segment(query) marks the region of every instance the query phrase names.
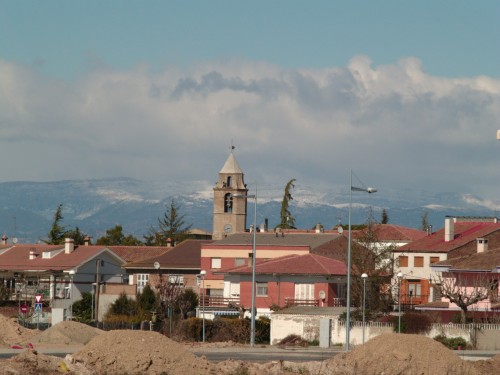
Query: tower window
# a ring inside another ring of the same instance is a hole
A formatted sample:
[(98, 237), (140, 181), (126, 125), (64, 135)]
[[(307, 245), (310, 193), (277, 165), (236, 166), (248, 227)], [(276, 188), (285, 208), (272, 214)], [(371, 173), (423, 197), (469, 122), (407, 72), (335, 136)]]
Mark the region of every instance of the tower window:
[(225, 195), (224, 202), (224, 212), (227, 213), (232, 213), (233, 199), (232, 194), (228, 193)]
[(231, 186), (232, 182), (232, 176), (228, 176), (227, 179), (226, 185), (227, 187), (231, 187), (232, 185)]

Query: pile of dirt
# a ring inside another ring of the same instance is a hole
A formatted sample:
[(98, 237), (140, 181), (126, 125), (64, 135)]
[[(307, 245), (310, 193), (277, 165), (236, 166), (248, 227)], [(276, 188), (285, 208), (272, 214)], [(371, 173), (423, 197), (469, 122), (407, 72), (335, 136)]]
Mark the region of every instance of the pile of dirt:
[(0, 345), (5, 346), (19, 345), (24, 346), (31, 342), (35, 336), (40, 332), (38, 331), (25, 328), (18, 324), (17, 318), (10, 318), (0, 314)]
[(60, 371), (68, 370), (61, 358), (40, 354), (33, 350), (28, 350), (8, 359), (1, 361), (1, 367), (0, 374), (17, 375), (51, 375), (56, 374)]
[(192, 374), (203, 375), (216, 374), (211, 364), (204, 358), (197, 357), (186, 349), (180, 344), (156, 332), (144, 331), (117, 330), (103, 333), (95, 337), (80, 351), (72, 356), (72, 360), (83, 365), (94, 373), (117, 374), (158, 374), (181, 375)]
[(74, 321), (63, 321), (51, 327), (44, 331), (35, 338), (33, 342), (40, 344), (81, 345), (85, 345), (93, 338), (103, 332), (99, 329)]
[(476, 369), (477, 370), (482, 374), (494, 374), (499, 372), (500, 366), (500, 354), (498, 354), (488, 360), (481, 360), (474, 362), (474, 365)]
[(354, 348), (351, 352), (338, 355), (322, 363), (322, 374), (329, 375), (335, 375), (364, 374), (369, 375), (416, 374), (429, 375), (433, 374), (478, 375), (482, 373), (475, 369), (474, 363), (463, 360), (439, 342), (421, 335), (401, 334), (385, 334), (374, 338), (364, 345)]

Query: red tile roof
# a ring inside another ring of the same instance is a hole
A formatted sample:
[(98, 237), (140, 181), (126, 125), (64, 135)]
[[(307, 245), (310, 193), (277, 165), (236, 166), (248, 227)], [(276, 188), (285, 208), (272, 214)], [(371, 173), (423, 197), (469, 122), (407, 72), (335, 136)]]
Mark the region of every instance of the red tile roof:
[[(282, 257), (256, 263), (256, 274), (263, 274), (298, 275), (316, 275), (320, 276), (339, 275), (347, 275), (347, 267), (343, 262), (327, 257), (322, 256), (315, 254), (301, 255), (303, 256), (293, 255)], [(221, 271), (221, 273), (236, 274), (247, 274), (252, 273), (252, 267), (245, 266), (235, 268)]]
[[(41, 271), (52, 270), (57, 271), (68, 270), (79, 266), (101, 253), (109, 250), (102, 246), (78, 246), (69, 254), (64, 253), (64, 245), (13, 245), (8, 250), (4, 251), (0, 254), (0, 269), (16, 271), (20, 270), (27, 271), (31, 270), (36, 271)], [(58, 253), (50, 258), (43, 258), (43, 253), (57, 251)], [(36, 255), (36, 259), (29, 259), (32, 250)]]
[(156, 261), (160, 263), (160, 269), (200, 269), (201, 249), (202, 245), (213, 243), (215, 241), (209, 240), (203, 240), (187, 239), (168, 251), (156, 256), (146, 258), (138, 261), (134, 261), (126, 264), (123, 267), (131, 269), (135, 268), (148, 269), (154, 269), (154, 264)]
[(450, 271), (460, 270), (467, 271), (496, 271), (496, 267), (500, 267), (500, 249), (490, 249), (485, 252), (472, 254), (460, 257), (445, 260), (432, 264), (433, 267), (449, 267)]
[(497, 231), (500, 231), (500, 223), (486, 222), (456, 222), (454, 225), (454, 233), (455, 235), (453, 240), (445, 242), (444, 228), (430, 235), (424, 237), (418, 240), (414, 241), (395, 250), (395, 252), (449, 252), (465, 245), (477, 239), (491, 234)]
[[(376, 232), (377, 238), (379, 242), (386, 241), (412, 242), (420, 239), (426, 236), (426, 232), (412, 228), (391, 224), (378, 224), (373, 228)], [(360, 230), (352, 232), (353, 238), (359, 238), (363, 236), (363, 230)]]

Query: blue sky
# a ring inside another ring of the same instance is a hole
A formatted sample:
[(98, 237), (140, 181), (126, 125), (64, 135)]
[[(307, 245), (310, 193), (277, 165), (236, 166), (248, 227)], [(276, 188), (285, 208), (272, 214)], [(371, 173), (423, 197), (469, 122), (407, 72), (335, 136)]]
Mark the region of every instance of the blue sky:
[(415, 56), (421, 59), (427, 73), (449, 77), (484, 75), (500, 76), (500, 1), (483, 0), (475, 2), (458, 0), (424, 1), (387, 0), (383, 1), (188, 1), (51, 1), (3, 1), (0, 16), (2, 58), (40, 67), (44, 72), (57, 77), (70, 78), (80, 75), (100, 64), (116, 69), (128, 69), (142, 62), (157, 70), (169, 65), (189, 65), (211, 60), (240, 58), (267, 62), (290, 68), (320, 68), (345, 65), (354, 55), (369, 55), (375, 65), (392, 63), (405, 56)]
[(309, 189), (345, 186), (350, 168), (380, 190), (417, 188), (436, 192), (451, 191), (477, 195), (491, 205), (500, 202), (498, 164), (500, 157), (500, 145), (494, 136), (500, 125), (500, 1), (491, 1), (239, 1), (0, 1), (0, 159), (4, 161), (1, 181), (26, 180), (54, 180), (124, 176), (142, 179), (206, 181), (209, 189), (233, 142), (236, 146), (237, 157), (249, 181), (282, 186), (292, 177)]

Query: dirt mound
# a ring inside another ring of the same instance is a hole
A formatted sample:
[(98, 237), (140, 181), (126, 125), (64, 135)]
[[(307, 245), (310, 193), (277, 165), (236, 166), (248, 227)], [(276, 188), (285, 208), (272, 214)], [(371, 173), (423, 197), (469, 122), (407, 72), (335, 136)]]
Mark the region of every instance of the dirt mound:
[(383, 334), (369, 341), (364, 345), (354, 348), (351, 352), (336, 356), (329, 360), (325, 361), (323, 373), (329, 375), (335, 375), (363, 374), (367, 375), (416, 374), (428, 375), (435, 374), (457, 374), (477, 375), (481, 373), (475, 369), (473, 363), (464, 361), (442, 344), (432, 339), (420, 335), (402, 334)]
[(95, 337), (79, 352), (73, 356), (74, 361), (80, 362), (95, 373), (118, 374), (161, 374), (178, 375), (195, 374), (200, 375), (217, 374), (210, 363), (204, 358), (200, 358), (191, 353), (180, 344), (156, 332), (144, 331), (117, 330), (104, 333)]
[(64, 321), (53, 326), (44, 331), (34, 339), (35, 342), (41, 344), (60, 344), (71, 345), (86, 344), (97, 335), (101, 334), (103, 331), (85, 324), (73, 321)]
[(0, 345), (4, 346), (21, 345), (23, 346), (27, 344), (32, 341), (35, 336), (40, 332), (36, 330), (32, 330), (25, 328), (18, 324), (17, 319), (13, 318), (9, 318), (3, 315), (0, 315)]
[(1, 361), (1, 367), (0, 374), (5, 375), (48, 375), (57, 374), (59, 369), (65, 368), (61, 358), (40, 354), (35, 351), (29, 350), (17, 355), (7, 360)]

